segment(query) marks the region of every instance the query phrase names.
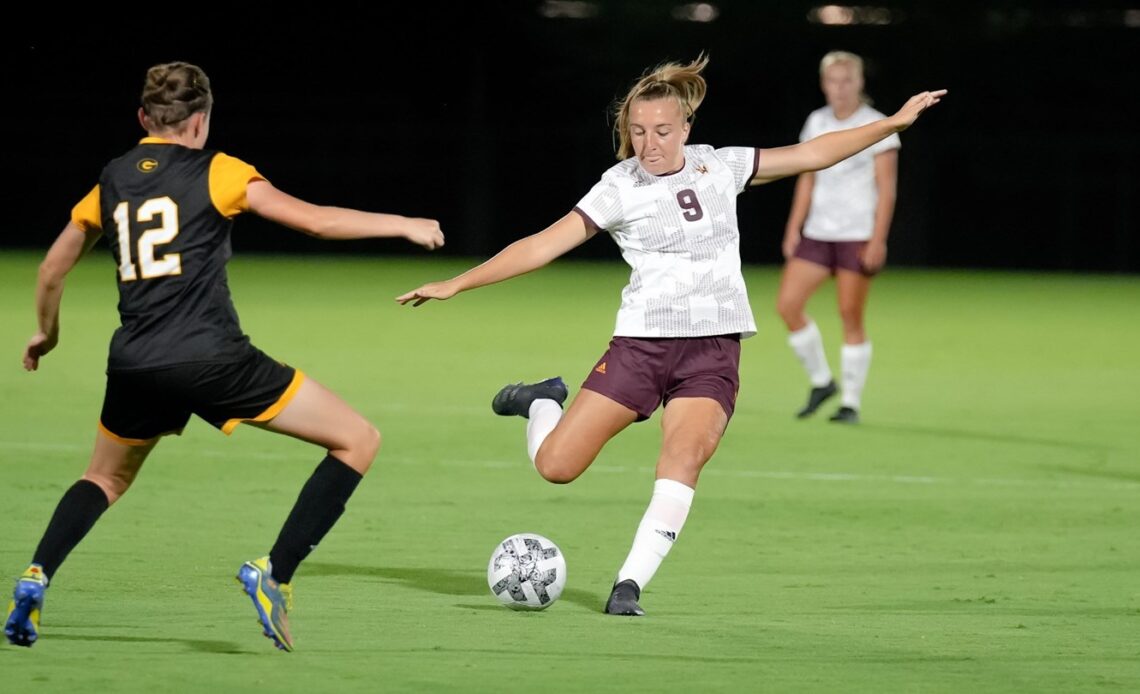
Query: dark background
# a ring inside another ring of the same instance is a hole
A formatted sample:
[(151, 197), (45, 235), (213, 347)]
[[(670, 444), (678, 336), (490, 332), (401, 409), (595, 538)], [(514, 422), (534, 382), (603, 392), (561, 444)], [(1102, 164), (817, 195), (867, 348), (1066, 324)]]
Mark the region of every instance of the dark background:
[[(680, 2), (470, 2), (451, 7), (426, 1), (403, 3), (324, 3), (295, 14), (271, 5), (161, 5), (78, 14), (34, 8), (8, 13), (3, 30), (6, 198), (5, 247), (46, 248), (107, 161), (127, 149), (143, 134), (134, 117), (145, 69), (155, 63), (181, 59), (200, 64), (211, 77), (216, 101), (209, 145), (250, 162), (281, 189), (314, 202), (439, 218), (449, 241), (444, 253), (484, 256), (564, 215), (614, 161), (609, 108), (643, 70), (663, 60), (692, 60), (702, 49), (710, 53), (709, 93), (690, 142), (769, 147), (793, 143), (808, 112), (824, 104), (818, 88), (818, 60), (828, 49), (852, 50), (867, 60), (867, 91), (887, 114), (919, 90), (947, 87), (951, 95), (902, 136), (898, 206), (890, 245), (895, 265), (995, 267), (1140, 272), (1140, 171), (1140, 3), (1018, 3), (888, 4), (890, 25), (824, 26), (807, 21), (814, 3), (720, 0), (712, 23), (675, 20)], [(791, 179), (750, 190), (740, 198), (743, 258), (749, 262), (776, 263), (792, 190)], [(419, 252), (397, 240), (325, 244), (245, 215), (233, 235), (238, 251)], [(598, 238), (575, 252), (575, 256), (617, 258), (612, 242)], [(547, 17), (569, 8), (592, 15), (582, 19)]]

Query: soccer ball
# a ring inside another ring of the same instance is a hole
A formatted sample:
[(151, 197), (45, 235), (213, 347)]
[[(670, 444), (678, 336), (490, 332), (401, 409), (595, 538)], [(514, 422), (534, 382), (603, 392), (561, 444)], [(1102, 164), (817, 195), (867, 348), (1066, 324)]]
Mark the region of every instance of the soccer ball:
[(489, 561), (487, 572), (488, 584), (492, 593), (507, 607), (518, 610), (543, 610), (559, 598), (566, 584), (566, 563), (561, 551), (550, 539), (530, 532), (509, 536), (497, 545)]

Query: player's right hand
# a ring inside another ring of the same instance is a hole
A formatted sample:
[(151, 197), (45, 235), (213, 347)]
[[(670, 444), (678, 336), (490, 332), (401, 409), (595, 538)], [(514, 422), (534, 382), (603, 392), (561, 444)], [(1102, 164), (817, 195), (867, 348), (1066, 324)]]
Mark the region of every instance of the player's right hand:
[(419, 218), (409, 218), (404, 235), (407, 240), (429, 250), (434, 250), (443, 246), (445, 241), (438, 221), (433, 219)]
[(406, 293), (400, 296), (396, 297), (396, 301), (402, 305), (414, 301), (413, 306), (419, 306), (432, 299), (445, 300), (455, 295), (458, 291), (450, 281), (445, 281), (426, 284), (419, 288)]
[(25, 369), (29, 371), (34, 371), (38, 369), (39, 359), (50, 352), (58, 344), (58, 337), (52, 337), (45, 334), (46, 333), (39, 332), (30, 339), (25, 350), (23, 357), (23, 364)]
[(799, 244), (801, 236), (799, 232), (794, 233), (790, 232), (785, 235), (782, 244), (782, 252), (785, 260), (789, 260), (794, 256), (796, 249)]

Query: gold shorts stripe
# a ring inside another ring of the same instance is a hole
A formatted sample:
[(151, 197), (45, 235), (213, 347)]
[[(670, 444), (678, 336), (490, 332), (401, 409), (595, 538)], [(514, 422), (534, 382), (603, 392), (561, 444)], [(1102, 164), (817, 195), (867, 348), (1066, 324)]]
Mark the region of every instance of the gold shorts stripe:
[(305, 378), (304, 373), (296, 369), (294, 376), (290, 384), (276, 402), (255, 417), (230, 419), (224, 423), (221, 429), (225, 434), (230, 435), (239, 424), (246, 421), (264, 422), (273, 419), (288, 405), (295, 396)]
[(98, 425), (98, 430), (108, 438), (117, 443), (128, 446), (140, 446), (147, 445), (154, 439), (138, 439), (123, 437), (116, 434), (107, 429), (103, 423), (99, 420)]

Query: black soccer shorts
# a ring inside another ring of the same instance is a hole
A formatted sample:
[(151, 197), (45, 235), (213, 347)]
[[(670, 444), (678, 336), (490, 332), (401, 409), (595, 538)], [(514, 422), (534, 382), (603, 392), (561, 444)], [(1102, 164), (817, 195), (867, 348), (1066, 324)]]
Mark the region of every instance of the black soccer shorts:
[(173, 433), (180, 434), (193, 413), (228, 435), (241, 421), (266, 421), (276, 416), (293, 398), (305, 378), (302, 372), (276, 361), (254, 347), (246, 358), (238, 362), (185, 364), (146, 370), (109, 372), (100, 420), (100, 429), (112, 439), (128, 445), (138, 445), (157, 436)]

